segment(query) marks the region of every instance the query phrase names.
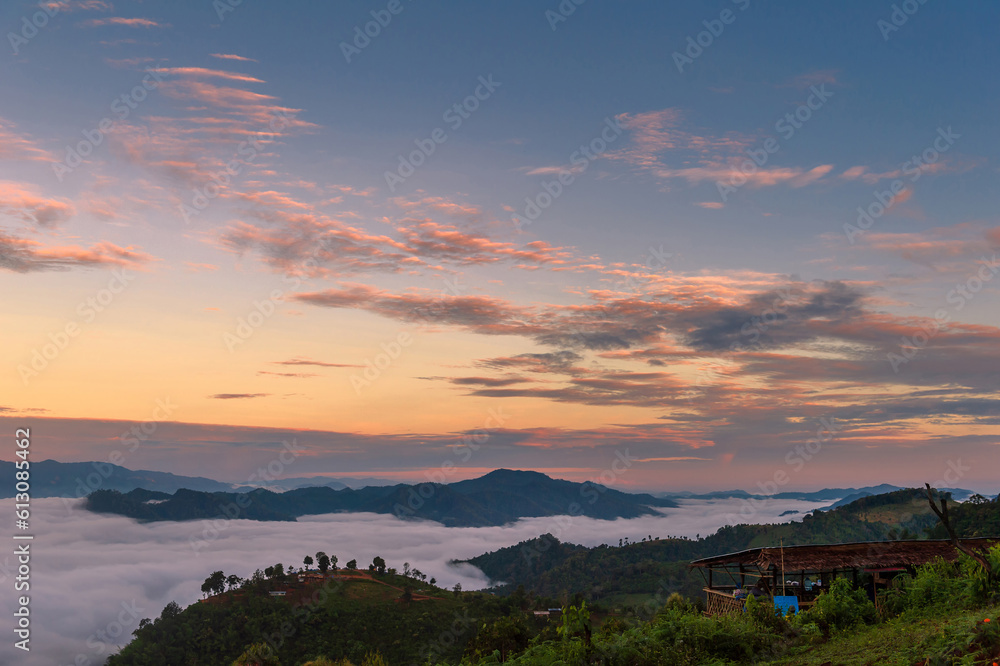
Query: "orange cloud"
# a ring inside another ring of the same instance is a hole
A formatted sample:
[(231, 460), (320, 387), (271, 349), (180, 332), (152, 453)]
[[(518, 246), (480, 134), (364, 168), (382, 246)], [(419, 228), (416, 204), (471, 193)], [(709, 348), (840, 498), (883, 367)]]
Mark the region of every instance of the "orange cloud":
[(152, 27), (163, 28), (170, 28), (170, 24), (161, 23), (152, 19), (140, 18), (110, 17), (102, 19), (90, 19), (82, 24), (87, 27), (94, 27), (112, 25), (131, 27), (152, 28)]

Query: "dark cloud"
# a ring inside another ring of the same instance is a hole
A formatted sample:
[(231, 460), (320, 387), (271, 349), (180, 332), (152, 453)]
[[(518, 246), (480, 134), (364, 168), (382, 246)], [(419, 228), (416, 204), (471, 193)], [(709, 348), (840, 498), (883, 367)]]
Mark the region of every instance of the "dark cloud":
[(246, 399), (262, 397), (266, 397), (270, 395), (266, 393), (254, 393), (250, 394), (246, 393), (231, 393), (227, 394), (216, 394), (208, 397), (212, 399), (228, 400), (235, 399)]
[(754, 295), (746, 304), (736, 307), (719, 307), (695, 308), (680, 315), (678, 319), (688, 326), (684, 339), (694, 349), (714, 351), (728, 350), (734, 345), (766, 349), (785, 347), (812, 340), (823, 334), (823, 329), (812, 325), (819, 318), (828, 325), (849, 321), (863, 314), (862, 303), (865, 297), (861, 290), (840, 282), (822, 282), (806, 287), (798, 286)]

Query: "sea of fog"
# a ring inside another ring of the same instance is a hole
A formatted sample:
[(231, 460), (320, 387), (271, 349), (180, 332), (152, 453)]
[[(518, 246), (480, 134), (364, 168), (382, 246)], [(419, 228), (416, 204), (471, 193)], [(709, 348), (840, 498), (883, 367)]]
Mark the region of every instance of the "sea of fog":
[[(215, 569), (245, 577), (274, 563), (300, 567), (304, 556), (321, 550), (338, 556), (341, 567), (352, 558), (365, 568), (377, 554), (401, 571), (405, 561), (448, 588), (460, 582), (465, 590), (481, 588), (490, 583), (480, 571), (470, 566), (452, 567), (448, 560), (465, 559), (547, 533), (569, 542), (590, 546), (653, 537), (709, 535), (724, 525), (739, 522), (766, 523), (801, 519), (802, 513), (830, 504), (795, 500), (769, 500), (757, 503), (752, 514), (741, 500), (687, 500), (678, 508), (664, 509), (662, 515), (606, 521), (570, 516), (526, 519), (503, 527), (447, 528), (432, 522), (410, 522), (379, 514), (332, 514), (300, 518), (297, 522), (223, 521), (215, 531), (201, 521), (140, 524), (125, 517), (95, 514), (79, 508), (79, 500), (43, 499), (32, 501), (30, 592), (14, 592), (18, 564), (13, 544), (0, 552), (0, 604), (10, 628), (19, 595), (30, 596), (31, 629), (30, 654), (15, 648), (13, 632), (7, 629), (0, 645), (0, 663), (30, 666), (83, 666), (101, 664), (108, 655), (127, 643), (141, 618), (156, 618), (170, 600), (185, 606), (201, 598), (200, 584)], [(8, 534), (15, 534), (11, 512), (2, 521)], [(800, 513), (781, 517), (787, 511)]]

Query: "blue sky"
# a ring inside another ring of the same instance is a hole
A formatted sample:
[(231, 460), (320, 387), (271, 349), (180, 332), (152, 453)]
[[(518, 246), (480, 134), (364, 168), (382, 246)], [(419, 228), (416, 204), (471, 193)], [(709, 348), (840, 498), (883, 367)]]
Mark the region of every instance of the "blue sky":
[[(186, 471), (199, 450), (231, 478), (245, 473), (225, 460), (228, 448), (259, 440), (245, 429), (309, 432), (316, 472), (418, 478), (447, 455), (448, 442), (480, 427), (490, 410), (502, 405), (517, 422), (490, 432), (508, 448), (481, 454), (464, 476), (504, 464), (580, 478), (597, 475), (625, 442), (639, 442), (643, 462), (625, 485), (747, 485), (781, 467), (787, 448), (807, 439), (821, 416), (845, 423), (823, 469), (807, 470), (795, 483), (850, 482), (858, 455), (897, 466), (897, 483), (935, 474), (954, 458), (986, 460), (997, 451), (996, 288), (990, 262), (1000, 244), (994, 194), (997, 169), (995, 3), (848, 3), (778, 6), (748, 0), (673, 4), (647, 2), (313, 3), (194, 3), (51, 0), (45, 26), (18, 37), (40, 6), (8, 2), (0, 11), (9, 50), (0, 67), (8, 93), (0, 103), (0, 272), (12, 319), (1, 361), (17, 389), (0, 404), (11, 416), (51, 423), (53, 458), (87, 460), (105, 457), (121, 421), (145, 421), (157, 400), (169, 395), (184, 406), (170, 419), (208, 429), (142, 452), (127, 466)], [(100, 296), (123, 268), (130, 277), (92, 321), (83, 321), (79, 304)], [(402, 331), (414, 342), (369, 380), (362, 372)], [(422, 144), (435, 149), (398, 187), (385, 179)], [(77, 167), (59, 170), (86, 132), (101, 138)], [(347, 58), (342, 47), (375, 18), (389, 21)], [(82, 329), (41, 361), (32, 359), (74, 322)], [(532, 224), (516, 226), (511, 219), (559, 191)], [(116, 119), (111, 101), (137, 93), (127, 117)], [(854, 234), (859, 208), (881, 212)], [(76, 444), (68, 442), (80, 419), (95, 420)], [(181, 211), (209, 191), (205, 207), (186, 217)], [(233, 429), (222, 444), (208, 434), (222, 426)], [(256, 309), (263, 323), (238, 333)], [(112, 129), (94, 135), (103, 118), (115, 118)], [(469, 105), (456, 127), (454, 105)]]

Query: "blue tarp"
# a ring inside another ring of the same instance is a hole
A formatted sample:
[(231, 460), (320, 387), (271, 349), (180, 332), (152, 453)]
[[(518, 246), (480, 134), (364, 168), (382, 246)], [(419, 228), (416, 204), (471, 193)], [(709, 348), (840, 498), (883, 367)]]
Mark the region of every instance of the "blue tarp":
[(791, 608), (795, 613), (799, 613), (798, 596), (774, 596), (774, 604), (776, 611), (779, 611), (783, 615), (787, 614), (788, 609)]

